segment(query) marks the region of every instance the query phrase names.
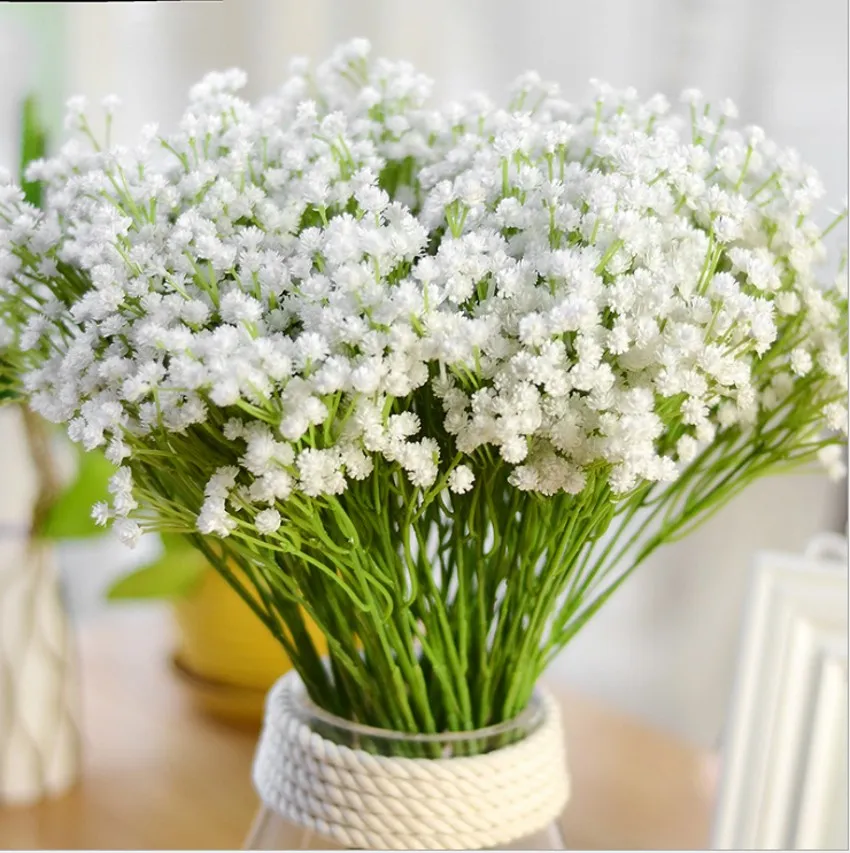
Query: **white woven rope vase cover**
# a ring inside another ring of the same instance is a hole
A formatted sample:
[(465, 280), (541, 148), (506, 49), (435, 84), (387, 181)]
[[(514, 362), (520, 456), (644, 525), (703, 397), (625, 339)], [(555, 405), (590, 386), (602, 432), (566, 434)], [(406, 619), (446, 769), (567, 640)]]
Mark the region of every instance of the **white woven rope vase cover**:
[(542, 829), (560, 816), (570, 794), (558, 703), (547, 693), (541, 693), (545, 716), (539, 727), (523, 740), (479, 756), (430, 759), (380, 756), (338, 744), (316, 733), (295, 713), (304, 690), (296, 672), (289, 672), (278, 681), (267, 697), (265, 719), (253, 766), (253, 783), (264, 805), (287, 820), (350, 848), (411, 850), (432, 849), (480, 849), (504, 845)]
[(78, 676), (72, 627), (61, 596), (54, 551), (50, 545), (29, 542), (26, 534), (14, 538), (0, 532), (0, 807), (31, 804), (45, 797), (61, 794), (77, 781), (81, 770)]

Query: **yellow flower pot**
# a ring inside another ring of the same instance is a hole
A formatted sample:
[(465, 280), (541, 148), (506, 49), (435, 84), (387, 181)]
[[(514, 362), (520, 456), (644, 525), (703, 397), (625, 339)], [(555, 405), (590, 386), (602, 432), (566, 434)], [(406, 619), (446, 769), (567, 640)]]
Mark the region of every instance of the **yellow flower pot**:
[[(178, 677), (186, 684), (195, 703), (204, 711), (234, 725), (253, 727), (261, 723), (266, 692), (279, 676), (291, 668), (290, 658), (250, 608), (216, 571), (211, 570), (205, 573), (197, 588), (188, 596), (175, 602), (174, 611), (179, 633), (179, 646), (172, 662)], [(307, 627), (321, 654), (326, 648), (324, 638), (312, 622), (308, 621)]]

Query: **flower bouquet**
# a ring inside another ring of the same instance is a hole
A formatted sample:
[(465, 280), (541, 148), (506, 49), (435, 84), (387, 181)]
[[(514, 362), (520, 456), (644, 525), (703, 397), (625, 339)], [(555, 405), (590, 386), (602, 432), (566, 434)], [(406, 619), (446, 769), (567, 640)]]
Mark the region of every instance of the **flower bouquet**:
[[(814, 172), (755, 128), (736, 129), (732, 103), (713, 110), (692, 90), (680, 115), (660, 95), (646, 101), (597, 83), (589, 102), (573, 106), (534, 73), (520, 77), (505, 108), (479, 96), (439, 109), (427, 106), (430, 82), (405, 63), (370, 58), (368, 43), (354, 40), (313, 71), (300, 60), (280, 92), (253, 105), (239, 97), (243, 73), (212, 73), (195, 87), (176, 133), (147, 127), (133, 150), (110, 143), (111, 100), (102, 132), (71, 102), (71, 139), (57, 157), (31, 165), (28, 177), (45, 185), (45, 212), (34, 210), (8, 179), (0, 189), (0, 311), (32, 407), (88, 448), (102, 447), (119, 469), (111, 482), (112, 503), (93, 510), (129, 544), (150, 529), (187, 538), (236, 589), (286, 650), (296, 667), (271, 692), (253, 775), (270, 824), (284, 820), (342, 846), (407, 849), (546, 844), (539, 834), (563, 809), (568, 789), (555, 702), (536, 684), (545, 668), (627, 577), (661, 545), (686, 535), (756, 478), (822, 460), (839, 477), (846, 422), (847, 301), (843, 288), (817, 283), (825, 233), (808, 216), (823, 190)], [(321, 656), (304, 623), (317, 624), (329, 650)]]

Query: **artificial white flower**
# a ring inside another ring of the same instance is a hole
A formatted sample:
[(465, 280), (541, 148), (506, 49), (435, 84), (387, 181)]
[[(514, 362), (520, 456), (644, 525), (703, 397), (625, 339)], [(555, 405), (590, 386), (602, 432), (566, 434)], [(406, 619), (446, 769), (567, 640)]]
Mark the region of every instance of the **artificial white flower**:
[(839, 481), (846, 475), (847, 471), (846, 465), (843, 457), (842, 448), (835, 444), (824, 447), (819, 453), (819, 457), (831, 480), (835, 481)]
[(800, 376), (805, 376), (811, 370), (813, 362), (810, 353), (802, 348), (797, 348), (791, 352), (790, 358), (791, 368), (795, 375)]
[(475, 478), (473, 471), (467, 465), (459, 465), (449, 473), (448, 486), (451, 491), (460, 494), (465, 493), (472, 489)]
[[(69, 103), (69, 126), (79, 133), (58, 155), (30, 166), (31, 178), (45, 182), (45, 212), (32, 210), (7, 177), (0, 186), (0, 324), (33, 366), (25, 380), (35, 408), (88, 448), (103, 446), (114, 463), (135, 466), (146, 449), (182, 435), (210, 454), (203, 471), (204, 503), (195, 509), (199, 531), (227, 535), (293, 495), (334, 497), (371, 476), (379, 462), (396, 466), (413, 487), (430, 488), (457, 452), (463, 457), (446, 482), (457, 494), (478, 486), (483, 460), (502, 459), (516, 488), (550, 494), (580, 494), (591, 471), (604, 471), (613, 494), (626, 494), (641, 483), (666, 482), (726, 430), (746, 431), (790, 397), (795, 382), (820, 383), (808, 416), (830, 430), (844, 422), (833, 401), (847, 386), (840, 290), (815, 284), (825, 248), (808, 212), (824, 190), (813, 171), (766, 139), (760, 127), (736, 128), (731, 101), (713, 110), (698, 90), (687, 90), (679, 113), (660, 95), (646, 101), (598, 82), (589, 100), (569, 106), (535, 75), (521, 77), (506, 110), (481, 97), (440, 109), (426, 105), (429, 83), (403, 63), (374, 61), (363, 41), (342, 48), (311, 76), (297, 63), (289, 84), (255, 105), (239, 97), (243, 72), (212, 73), (196, 86), (178, 130), (166, 136), (149, 127), (135, 149), (88, 145), (83, 102)], [(113, 515), (124, 516), (142, 504), (126, 466), (112, 481)], [(74, 269), (74, 281), (63, 282), (61, 269)], [(353, 85), (348, 62), (361, 63)]]
[(111, 516), (108, 504), (102, 501), (99, 501), (94, 504), (92, 508), (91, 515), (92, 518), (98, 526), (106, 526)]
[(278, 530), (281, 524), (281, 517), (279, 512), (274, 509), (266, 509), (258, 513), (254, 519), (257, 530), (260, 534), (266, 535), (274, 533)]
[(122, 543), (132, 548), (137, 544), (142, 532), (141, 527), (133, 520), (126, 518), (117, 518), (112, 526), (116, 534)]
[(200, 532), (206, 534), (212, 534), (224, 537), (228, 536), (237, 526), (236, 520), (226, 511), (224, 498), (211, 496), (204, 501), (197, 519), (197, 527)]
[[(683, 535), (759, 474), (818, 459), (833, 477), (843, 476), (842, 443), (847, 432), (846, 277), (822, 285), (829, 225), (817, 222), (823, 185), (795, 151), (781, 149), (757, 127), (739, 127), (730, 101), (714, 108), (697, 89), (684, 92), (681, 106), (595, 81), (587, 98), (571, 104), (535, 73), (521, 75), (502, 106), (480, 95), (439, 108), (428, 104), (431, 83), (406, 63), (374, 58), (360, 39), (340, 48), (314, 70), (299, 59), (275, 94), (251, 103), (241, 93), (247, 78), (238, 70), (212, 73), (191, 89), (186, 111), (169, 134), (147, 126), (132, 149), (110, 143), (112, 101), (105, 122), (88, 122), (81, 101), (70, 104), (71, 138), (55, 156), (29, 165), (26, 178), (43, 186), (40, 210), (0, 171), (0, 345), (32, 408), (120, 467), (93, 516), (132, 546), (145, 529), (187, 535), (220, 572), (238, 567), (261, 617), (279, 638), (285, 623), (300, 653), (292, 658), (318, 704), (363, 723), (385, 726), (396, 720), (448, 730), (508, 720), (527, 705), (535, 677), (621, 580), (663, 543)], [(327, 669), (294, 618), (308, 614), (332, 641)], [(468, 659), (494, 676), (458, 693), (456, 659)], [(387, 690), (373, 675), (394, 672), (402, 662), (412, 691)]]

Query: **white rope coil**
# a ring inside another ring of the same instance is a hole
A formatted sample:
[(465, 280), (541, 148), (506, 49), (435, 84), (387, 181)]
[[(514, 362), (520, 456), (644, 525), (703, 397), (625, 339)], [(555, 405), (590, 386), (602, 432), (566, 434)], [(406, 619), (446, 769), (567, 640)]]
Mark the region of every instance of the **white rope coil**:
[(296, 713), (304, 689), (295, 671), (279, 680), (267, 697), (265, 721), (252, 769), (255, 788), (266, 806), (291, 822), (310, 829), (349, 848), (410, 850), (433, 849), (479, 849), (504, 845), (540, 830), (558, 817), (568, 800), (569, 788), (558, 703), (543, 692), (544, 720), (527, 738), (483, 755), (434, 759), (379, 756), (340, 745), (314, 732)]

